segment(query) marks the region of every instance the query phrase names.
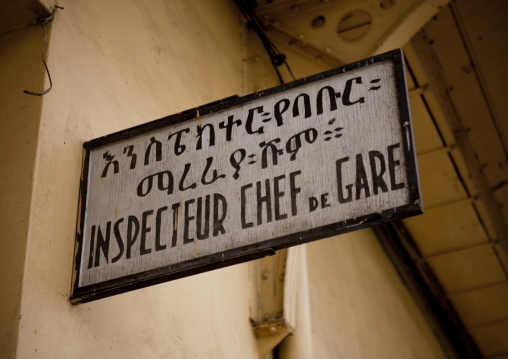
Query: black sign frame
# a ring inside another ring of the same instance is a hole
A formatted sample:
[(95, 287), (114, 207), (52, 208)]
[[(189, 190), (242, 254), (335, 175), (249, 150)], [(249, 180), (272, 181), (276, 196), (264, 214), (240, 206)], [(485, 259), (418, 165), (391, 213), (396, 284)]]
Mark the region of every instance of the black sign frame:
[[(420, 188), (406, 81), (404, 58), (402, 49), (392, 51), (266, 90), (240, 97), (235, 96), (144, 124), (84, 143), (84, 153), (79, 198), (76, 238), (70, 301), (74, 304), (87, 302), (165, 282), (256, 259), (275, 254), (276, 250), (285, 248), (399, 219), (423, 213), (423, 206)], [(375, 213), (301, 232), (280, 237), (179, 263), (78, 288), (79, 271), (83, 248), (83, 239), (82, 235), (84, 228), (89, 170), (88, 166), (91, 150), (109, 144), (137, 136), (156, 129), (160, 129), (255, 100), (353, 70), (387, 60), (393, 62), (401, 129), (407, 128), (409, 136), (402, 136), (409, 192), (409, 204), (379, 213)]]

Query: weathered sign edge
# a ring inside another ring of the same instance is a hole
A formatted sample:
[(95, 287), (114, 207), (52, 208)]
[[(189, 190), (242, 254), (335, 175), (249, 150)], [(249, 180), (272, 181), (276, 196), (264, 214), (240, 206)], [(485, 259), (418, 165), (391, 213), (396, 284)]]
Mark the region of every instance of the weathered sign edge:
[(407, 205), (383, 212), (355, 218), (354, 220), (341, 222), (281, 237), (219, 253), (201, 257), (196, 259), (127, 276), (75, 289), (70, 301), (83, 303), (141, 288), (229, 266), (275, 254), (277, 250), (329, 237), (333, 235), (343, 234), (352, 231), (362, 229), (378, 224), (384, 223), (391, 220), (395, 220), (422, 213), (422, 208), (416, 205)]
[[(165, 282), (252, 260), (275, 254), (277, 250), (340, 234), (423, 213), (423, 206), (421, 197), (408, 96), (406, 89), (406, 79), (404, 57), (401, 48), (382, 54), (286, 84), (241, 97), (235, 96), (218, 101), (128, 129), (84, 143), (84, 151), (82, 173), (80, 184), (77, 225), (70, 298), (71, 304), (84, 303)], [(163, 128), (242, 104), (326, 78), (390, 59), (394, 65), (397, 94), (404, 152), (409, 190), (410, 204), (376, 213), (280, 237), (187, 261), (170, 266), (166, 266), (135, 274), (79, 288), (78, 284), (83, 240), (82, 236), (85, 216), (90, 151), (101, 146), (127, 139), (153, 130)]]

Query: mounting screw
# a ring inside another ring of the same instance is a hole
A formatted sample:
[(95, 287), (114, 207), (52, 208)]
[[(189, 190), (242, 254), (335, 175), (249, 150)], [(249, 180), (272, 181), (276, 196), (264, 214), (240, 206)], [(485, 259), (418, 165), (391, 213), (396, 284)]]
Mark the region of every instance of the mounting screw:
[(262, 279), (263, 279), (265, 280), (269, 278), (269, 273), (270, 272), (266, 271), (262, 273)]

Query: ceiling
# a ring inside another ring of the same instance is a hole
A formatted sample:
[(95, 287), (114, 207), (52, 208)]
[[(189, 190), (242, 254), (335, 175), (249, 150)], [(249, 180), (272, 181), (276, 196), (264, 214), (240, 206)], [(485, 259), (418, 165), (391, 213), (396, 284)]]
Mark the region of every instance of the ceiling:
[[(507, 145), (508, 115), (506, 97), (501, 89), (508, 73), (502, 66), (508, 61), (508, 4), (504, 1), (457, 0), (441, 10), (410, 43), (422, 62), (420, 66), (424, 68), (426, 77), (414, 76), (418, 85), (431, 83), (431, 94), (423, 94), (420, 98), (434, 97), (440, 106), (427, 106), (429, 115), (436, 117), (444, 116), (446, 123), (435, 122), (444, 148), (448, 148), (449, 166), (454, 165), (455, 176), (450, 169), (438, 169), (431, 158), (420, 159), (420, 172), (432, 174), (432, 181), (424, 174), (422, 184), (426, 215), (404, 221), (420, 253), (423, 264), (428, 265), (441, 287), (438, 297), (451, 303), (461, 320), (466, 333), (472, 338), (483, 356), (489, 358), (508, 357), (508, 286), (507, 233), (508, 213), (508, 156)], [(439, 183), (444, 177), (448, 183), (446, 187)], [(443, 135), (446, 130), (451, 135)], [(442, 113), (435, 115), (441, 109)]]

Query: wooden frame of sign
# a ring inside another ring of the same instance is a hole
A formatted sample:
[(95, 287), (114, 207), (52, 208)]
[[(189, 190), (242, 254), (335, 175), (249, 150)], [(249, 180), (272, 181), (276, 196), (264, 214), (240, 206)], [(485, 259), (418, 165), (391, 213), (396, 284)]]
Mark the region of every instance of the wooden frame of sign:
[(402, 50), (395, 50), (356, 63), (242, 97), (234, 97), (152, 122), (85, 143), (73, 272), (71, 302), (85, 302), (274, 254), (276, 250), (410, 216), (423, 212), (417, 169)]

